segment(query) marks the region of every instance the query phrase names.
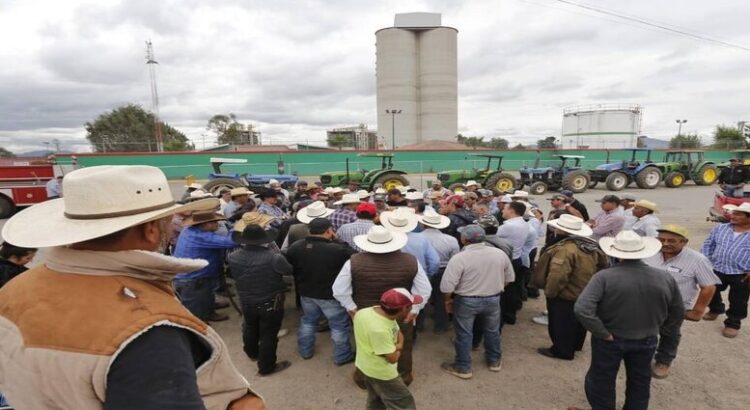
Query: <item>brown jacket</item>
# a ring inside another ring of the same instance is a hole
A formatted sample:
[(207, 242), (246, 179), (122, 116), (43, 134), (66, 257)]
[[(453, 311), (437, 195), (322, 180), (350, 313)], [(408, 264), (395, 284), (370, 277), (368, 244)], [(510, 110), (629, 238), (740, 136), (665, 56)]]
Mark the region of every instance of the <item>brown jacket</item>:
[(607, 256), (600, 250), (596, 242), (587, 238), (575, 237), (568, 237), (546, 248), (540, 256), (535, 268), (533, 280), (536, 287), (544, 289), (546, 298), (558, 298), (570, 301), (575, 301), (596, 272), (609, 266)]

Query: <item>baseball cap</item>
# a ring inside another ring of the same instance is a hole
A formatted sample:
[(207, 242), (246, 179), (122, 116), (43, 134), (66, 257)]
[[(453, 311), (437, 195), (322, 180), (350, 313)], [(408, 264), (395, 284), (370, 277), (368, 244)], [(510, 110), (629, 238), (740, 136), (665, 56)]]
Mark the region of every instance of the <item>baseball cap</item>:
[(487, 214), (489, 215), (483, 215), (478, 218), (477, 223), (481, 228), (495, 227), (499, 227), (499, 222), (495, 216), (491, 215)]
[(688, 237), (688, 233), (689, 233), (687, 229), (679, 225), (673, 224), (667, 224), (657, 229), (657, 232), (667, 232), (675, 234), (683, 237), (687, 239)]
[(620, 203), (620, 198), (615, 195), (606, 195), (601, 198), (602, 199), (595, 200), (595, 202), (606, 203)]
[(423, 302), (423, 297), (419, 295), (414, 295), (404, 288), (394, 288), (388, 290), (381, 295), (380, 302), (381, 307), (392, 309), (397, 309), (414, 305), (415, 304), (419, 304)]
[(499, 196), (497, 201), (501, 203), (509, 203), (513, 202), (512, 197), (508, 194), (506, 194), (501, 197), (500, 198)]
[(452, 195), (446, 199), (446, 203), (449, 204), (455, 204), (456, 206), (463, 207), (464, 205), (464, 198), (459, 195)]
[(566, 197), (571, 198), (575, 195), (574, 194), (571, 190), (562, 190), (560, 193), (560, 194), (565, 196)]
[(486, 236), (484, 229), (478, 225), (474, 224), (470, 224), (463, 227), (458, 228), (458, 232), (461, 234), (461, 238), (466, 240), (471, 243), (477, 243), (481, 242), (485, 240)]
[(621, 195), (621, 199), (624, 200), (632, 201), (636, 201), (636, 198), (634, 194), (629, 193), (625, 193)]
[(377, 210), (374, 204), (372, 203), (367, 202), (363, 202), (358, 205), (356, 209), (356, 213), (368, 213), (373, 216), (377, 215)]
[(316, 235), (322, 234), (332, 227), (331, 221), (326, 218), (316, 218), (308, 223), (308, 227), (311, 234)]
[(548, 198), (548, 200), (562, 200), (564, 201), (568, 199), (566, 196), (560, 193), (561, 194), (556, 194), (551, 197)]

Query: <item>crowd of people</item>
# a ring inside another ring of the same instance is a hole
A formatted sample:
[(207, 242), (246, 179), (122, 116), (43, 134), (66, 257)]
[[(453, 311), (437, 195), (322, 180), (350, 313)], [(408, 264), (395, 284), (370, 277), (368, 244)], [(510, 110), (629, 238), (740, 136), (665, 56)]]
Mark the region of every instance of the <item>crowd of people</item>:
[[(293, 305), (302, 312), (296, 334), (298, 355), (305, 360), (314, 357), (317, 333), (330, 330), (334, 366), (354, 364), (353, 383), (367, 391), (367, 409), (409, 409), (417, 407), (408, 387), (414, 380), (412, 353), (418, 337), (441, 337), (452, 329), (455, 355), (439, 365), (444, 372), (461, 379), (473, 378), (472, 351), (483, 347), (487, 370), (502, 372), (502, 334), (511, 331), (527, 299), (545, 296), (546, 308), (533, 321), (547, 326), (550, 342), (536, 351), (549, 360), (574, 360), (591, 332), (591, 362), (583, 388), (593, 409), (615, 409), (615, 380), (622, 361), (627, 369), (626, 409), (648, 409), (651, 377), (666, 378), (677, 355), (683, 321), (714, 320), (725, 314), (723, 336), (737, 337), (750, 295), (750, 203), (732, 209), (730, 222), (715, 226), (699, 252), (686, 247), (691, 235), (684, 226), (660, 223), (658, 204), (629, 194), (602, 196), (599, 211), (588, 210), (569, 190), (552, 194), (542, 206), (521, 189), (498, 195), (470, 180), (462, 190), (450, 191), (437, 182), (423, 192), (407, 186), (361, 190), (355, 183), (342, 190), (300, 181), (291, 193), (274, 180), (258, 194), (245, 188), (223, 189), (213, 194), (190, 184), (178, 205), (173, 202), (166, 180), (157, 168), (135, 167), (87, 167), (70, 173), (64, 180), (65, 197), (24, 210), (6, 223), (0, 261), (5, 286), (0, 290), (0, 373), (14, 372), (14, 377), (0, 378), (0, 390), (20, 408), (48, 408), (47, 402), (78, 409), (104, 402), (107, 408), (263, 408), (262, 401), (230, 362), (222, 339), (204, 323), (226, 320), (227, 296), (236, 291), (241, 303), (243, 351), (257, 364), (259, 377), (274, 375), (292, 366), (290, 358), (277, 358), (277, 343), (290, 330), (281, 328), (286, 309)], [(19, 275), (37, 247), (53, 247), (44, 264)], [(107, 324), (74, 334), (64, 327), (75, 322)], [(46, 389), (48, 377), (66, 380), (67, 389)], [(40, 238), (41, 228), (65, 233), (54, 238)], [(124, 181), (118, 188), (99, 183), (114, 178)], [(65, 295), (88, 294), (84, 304)], [(728, 287), (728, 305), (719, 293)], [(103, 192), (92, 196), (93, 185)]]

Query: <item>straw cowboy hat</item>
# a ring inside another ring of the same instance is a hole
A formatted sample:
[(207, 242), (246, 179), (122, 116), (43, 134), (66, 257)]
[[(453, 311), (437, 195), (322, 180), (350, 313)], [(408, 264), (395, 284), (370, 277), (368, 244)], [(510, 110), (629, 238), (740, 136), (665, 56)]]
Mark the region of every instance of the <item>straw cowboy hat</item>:
[(466, 187), (475, 186), (479, 186), (479, 184), (474, 180), (469, 180), (465, 185)]
[(63, 180), (64, 197), (43, 202), (23, 210), (7, 221), (2, 231), (3, 240), (20, 247), (37, 248), (67, 245), (102, 237), (127, 228), (182, 212), (188, 212), (219, 209), (219, 201), (215, 198), (203, 199), (183, 205), (176, 204), (165, 176), (159, 168), (148, 166), (94, 166), (71, 171)]
[(186, 202), (190, 202), (194, 201), (213, 197), (213, 195), (202, 190), (202, 189), (199, 189), (192, 191), (186, 199)]
[(275, 218), (269, 215), (260, 213), (261, 212), (253, 211), (252, 212), (248, 212), (242, 215), (241, 219), (234, 225), (234, 231), (241, 232), (246, 228), (244, 227), (254, 224), (259, 225), (264, 228), (274, 220)]
[(361, 201), (358, 194), (354, 193), (355, 194), (344, 194), (341, 200), (334, 202), (334, 205), (359, 204)]
[(362, 200), (368, 199), (370, 197), (370, 193), (368, 191), (364, 190), (360, 190), (356, 192), (356, 193), (359, 199)]
[(380, 214), (380, 223), (386, 228), (391, 231), (406, 233), (414, 230), (417, 226), (419, 221), (416, 215), (408, 210), (398, 209), (394, 211), (387, 211)]
[(307, 206), (301, 210), (296, 214), (296, 218), (301, 222), (307, 224), (311, 221), (316, 218), (323, 218), (327, 217), (335, 211), (332, 209), (328, 209), (322, 201), (315, 201)]
[(425, 209), (424, 213), (418, 219), (419, 222), (426, 226), (437, 229), (444, 229), (450, 225), (450, 220), (448, 217), (438, 214), (434, 209), (430, 207)]
[(647, 258), (656, 254), (661, 250), (662, 245), (656, 238), (646, 237), (642, 237), (632, 230), (621, 231), (616, 237), (604, 237), (599, 240), (600, 246), (604, 253), (614, 258), (623, 259), (642, 259)]
[(193, 189), (202, 189), (202, 185), (198, 183), (192, 183), (184, 185), (184, 188)]
[(184, 220), (182, 225), (186, 227), (197, 225), (204, 223), (217, 221), (226, 220), (226, 218), (223, 214), (219, 213), (214, 210), (208, 211), (200, 211), (192, 213), (191, 215)]
[(390, 231), (382, 226), (375, 225), (369, 229), (368, 233), (364, 235), (356, 235), (353, 240), (356, 246), (367, 252), (380, 254), (393, 252), (399, 250), (405, 246), (408, 240), (406, 234), (401, 232)]
[(424, 200), (423, 194), (419, 192), (407, 192), (405, 196), (405, 199), (409, 201), (420, 201)]
[(641, 207), (649, 210), (654, 213), (659, 213), (657, 206), (654, 202), (642, 199), (637, 201), (634, 204), (635, 207)]
[(376, 194), (374, 195), (386, 195), (387, 193), (387, 192), (384, 188), (380, 187), (381, 188), (377, 188), (374, 193)]
[(587, 237), (591, 236), (593, 232), (589, 225), (585, 224), (582, 218), (577, 217), (569, 214), (562, 214), (559, 218), (547, 221), (547, 225), (573, 235), (583, 237)]
[(730, 212), (742, 212), (750, 214), (750, 203), (746, 202), (743, 203), (739, 205), (739, 206), (731, 204), (727, 204), (722, 206), (723, 209)]
[(519, 190), (515, 190), (511, 195), (512, 198), (527, 198), (529, 197), (529, 193), (527, 191)]
[(230, 191), (230, 196), (232, 197), (246, 195), (250, 195), (254, 194), (254, 192), (249, 190), (245, 187), (238, 187), (236, 188), (232, 188)]
[(689, 231), (685, 227), (675, 224), (666, 224), (657, 229), (657, 232), (665, 232), (674, 234), (682, 237), (688, 240)]

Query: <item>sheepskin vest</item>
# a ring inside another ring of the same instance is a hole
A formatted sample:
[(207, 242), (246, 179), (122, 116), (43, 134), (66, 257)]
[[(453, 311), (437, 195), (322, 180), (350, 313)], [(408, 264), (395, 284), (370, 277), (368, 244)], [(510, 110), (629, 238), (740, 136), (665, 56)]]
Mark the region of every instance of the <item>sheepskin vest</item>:
[(365, 252), (352, 255), (351, 264), (353, 299), (358, 309), (378, 305), (381, 295), (386, 291), (392, 288), (403, 287), (410, 291), (418, 268), (417, 259), (412, 255), (398, 251), (384, 254), (369, 253)]

